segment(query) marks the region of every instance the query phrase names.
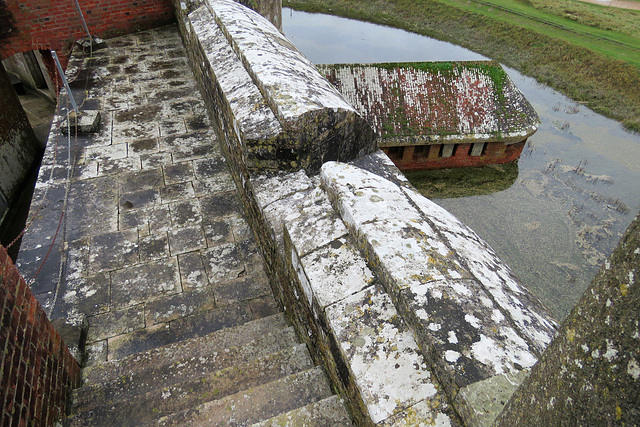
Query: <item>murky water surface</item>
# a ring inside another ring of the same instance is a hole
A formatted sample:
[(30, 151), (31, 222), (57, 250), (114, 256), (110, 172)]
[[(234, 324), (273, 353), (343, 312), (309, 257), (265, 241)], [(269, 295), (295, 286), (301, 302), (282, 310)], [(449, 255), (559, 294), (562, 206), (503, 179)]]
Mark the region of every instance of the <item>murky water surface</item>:
[[(507, 72), (537, 111), (542, 121), (538, 131), (529, 141), (516, 167), (512, 166), (507, 171), (486, 169), (468, 170), (468, 182), (479, 183), (477, 195), (472, 195), (465, 183), (465, 176), (455, 175), (449, 182), (442, 175), (417, 177), (413, 183), (419, 187), (458, 188), (446, 198), (447, 191), (438, 191), (435, 200), (472, 228), (489, 243), (522, 280), (552, 311), (558, 319), (564, 318), (618, 242), (622, 234), (640, 209), (640, 135), (628, 133), (616, 122), (598, 115), (558, 93), (513, 70)], [(476, 53), (457, 46), (400, 30), (327, 15), (304, 13), (285, 9), (283, 13), (284, 32), (313, 63), (353, 63), (407, 61), (472, 60), (485, 58)], [(506, 180), (493, 186), (486, 183), (503, 175)]]

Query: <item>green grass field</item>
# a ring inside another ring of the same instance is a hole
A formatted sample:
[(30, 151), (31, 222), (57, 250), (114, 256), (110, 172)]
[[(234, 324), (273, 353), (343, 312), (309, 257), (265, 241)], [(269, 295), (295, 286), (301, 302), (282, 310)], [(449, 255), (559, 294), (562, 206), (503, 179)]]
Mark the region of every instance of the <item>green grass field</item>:
[(629, 129), (640, 131), (640, 11), (619, 9), (572, 0), (284, 0), (282, 5), (300, 10), (328, 13), (397, 27), (457, 44), (478, 52), (537, 79), (598, 112), (621, 122)]

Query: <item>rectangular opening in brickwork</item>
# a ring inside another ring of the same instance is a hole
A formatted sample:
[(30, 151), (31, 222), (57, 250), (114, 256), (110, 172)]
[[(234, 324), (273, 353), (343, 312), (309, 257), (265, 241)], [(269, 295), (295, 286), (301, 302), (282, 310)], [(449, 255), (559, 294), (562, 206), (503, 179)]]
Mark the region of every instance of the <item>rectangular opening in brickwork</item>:
[(421, 145), (419, 146), (415, 146), (414, 149), (413, 156), (413, 160), (421, 160), (427, 158), (429, 153), (429, 146), (425, 145)]
[(458, 144), (443, 144), (442, 143), (440, 152), (439, 157), (446, 158), (448, 158), (454, 156), (457, 148)]
[(389, 147), (388, 150), (388, 156), (393, 160), (401, 160), (404, 154), (404, 147), (402, 146), (396, 146), (394, 147)]

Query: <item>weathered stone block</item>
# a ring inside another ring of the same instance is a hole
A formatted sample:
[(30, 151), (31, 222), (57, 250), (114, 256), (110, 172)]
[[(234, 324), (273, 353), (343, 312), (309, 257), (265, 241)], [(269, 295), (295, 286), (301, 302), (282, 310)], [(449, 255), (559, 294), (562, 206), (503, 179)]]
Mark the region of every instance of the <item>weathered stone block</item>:
[[(323, 165), (321, 179), (334, 203), (358, 242), (360, 248), (405, 319), (414, 329), (424, 355), (450, 396), (458, 396), (455, 401), (456, 408), (466, 422), (473, 424), (489, 421), (499, 413), (493, 402), (476, 397), (495, 393), (498, 387), (504, 394), (505, 385), (513, 393), (517, 384), (513, 379), (523, 379), (522, 371), (531, 368), (555, 332), (555, 324), (542, 307), (499, 260), (490, 248), (470, 230), (445, 211), (421, 196), (410, 187), (390, 181), (378, 175), (355, 166), (331, 162)], [(509, 381), (501, 381), (495, 377), (507, 375)]]
[[(300, 260), (297, 255), (292, 253), (292, 262), (294, 267), (298, 272), (298, 279), (309, 287), (309, 298), (313, 297), (318, 306), (322, 309), (362, 290), (370, 286), (374, 278), (364, 259), (360, 255), (347, 241), (347, 236), (332, 241), (329, 245), (321, 248), (316, 251), (305, 256)], [(292, 241), (296, 237), (290, 237)]]
[(374, 287), (370, 287), (327, 308), (326, 315), (346, 360), (350, 362), (352, 374), (359, 387), (371, 420), (376, 424), (422, 401), (434, 399), (431, 409), (434, 418), (442, 416), (447, 404), (438, 400), (439, 386), (433, 381), (431, 372), (423, 360), (412, 334), (402, 320), (388, 296)]
[(95, 110), (83, 110), (76, 113), (71, 111), (68, 116), (62, 124), (60, 129), (63, 134), (67, 134), (70, 130), (72, 134), (83, 134), (94, 133), (98, 131), (101, 123), (101, 115), (99, 111)]
[(312, 64), (274, 27), (260, 15), (230, 0), (212, 0), (188, 14), (190, 43), (200, 52), (198, 61), (194, 61), (201, 88), (210, 108), (217, 110), (214, 114), (218, 133), (225, 140), (230, 151), (238, 153), (250, 170), (293, 170), (304, 169), (314, 174), (326, 160), (348, 161), (374, 150), (376, 143), (373, 131), (366, 122), (318, 72)]

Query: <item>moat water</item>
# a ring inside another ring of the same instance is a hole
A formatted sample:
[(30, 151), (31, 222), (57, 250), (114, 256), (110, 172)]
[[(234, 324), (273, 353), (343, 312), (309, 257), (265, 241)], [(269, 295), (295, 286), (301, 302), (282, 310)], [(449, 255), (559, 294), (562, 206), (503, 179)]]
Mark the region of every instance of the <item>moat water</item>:
[[(640, 209), (640, 135), (625, 131), (619, 123), (599, 115), (515, 70), (506, 69), (510, 76), (539, 114), (542, 123), (537, 133), (530, 138), (517, 164), (476, 169), (444, 171), (410, 177), (414, 185), (473, 229), (490, 244), (516, 274), (543, 302), (560, 321), (566, 316), (618, 242), (622, 234)], [(283, 9), (283, 32), (315, 64), (411, 61), (449, 61), (487, 59), (481, 55), (461, 47), (397, 29), (328, 15), (307, 13)]]

